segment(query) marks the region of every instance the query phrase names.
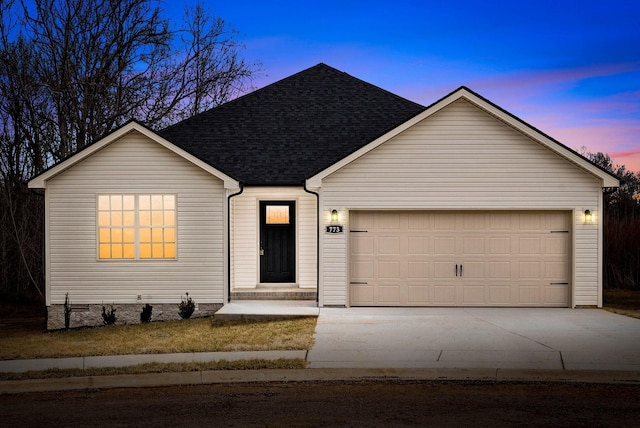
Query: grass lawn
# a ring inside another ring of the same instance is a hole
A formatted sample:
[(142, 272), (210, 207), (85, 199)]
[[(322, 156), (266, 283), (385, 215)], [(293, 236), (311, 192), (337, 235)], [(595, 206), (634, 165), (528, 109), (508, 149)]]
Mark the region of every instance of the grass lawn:
[(0, 360), (110, 355), (168, 353), (267, 350), (307, 350), (311, 348), (316, 321), (316, 317), (305, 317), (276, 320), (254, 321), (245, 320), (227, 321), (206, 318), (132, 325), (125, 325), (47, 332), (38, 324), (17, 321), (0, 323)]

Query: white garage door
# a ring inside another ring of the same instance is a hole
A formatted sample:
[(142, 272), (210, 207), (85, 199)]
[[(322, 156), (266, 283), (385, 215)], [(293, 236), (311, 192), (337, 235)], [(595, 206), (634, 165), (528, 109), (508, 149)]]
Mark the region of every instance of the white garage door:
[(350, 215), (350, 304), (356, 306), (542, 306), (569, 307), (570, 283), (570, 212), (373, 212), (357, 211)]

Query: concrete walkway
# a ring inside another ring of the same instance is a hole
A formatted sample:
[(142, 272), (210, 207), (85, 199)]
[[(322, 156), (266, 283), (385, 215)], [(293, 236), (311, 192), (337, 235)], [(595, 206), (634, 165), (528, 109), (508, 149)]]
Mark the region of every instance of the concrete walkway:
[[(225, 382), (341, 380), (368, 378), (390, 378), (444, 380), (512, 380), (640, 383), (640, 320), (618, 315), (602, 310), (499, 308), (306, 308), (300, 314), (296, 308), (290, 316), (308, 315), (307, 310), (320, 312), (311, 351), (222, 352), (66, 358), (52, 359), (0, 361), (0, 372), (19, 372), (52, 368), (118, 367), (153, 362), (161, 363), (251, 359), (306, 358), (309, 368), (300, 370), (224, 371), (104, 376), (0, 382), (0, 394), (35, 391), (116, 387), (159, 386), (173, 384), (195, 384)], [(289, 304), (292, 308), (305, 305)]]
[(315, 301), (303, 300), (282, 300), (278, 301), (258, 300), (237, 300), (225, 305), (215, 313), (215, 318), (222, 319), (236, 319), (240, 318), (247, 319), (255, 319), (273, 316), (280, 317), (320, 316), (320, 309)]

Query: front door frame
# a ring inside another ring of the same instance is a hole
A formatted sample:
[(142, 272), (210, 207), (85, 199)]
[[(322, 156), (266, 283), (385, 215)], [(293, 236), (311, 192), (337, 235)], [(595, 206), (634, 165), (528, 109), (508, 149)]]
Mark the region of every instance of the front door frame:
[[(297, 277), (297, 249), (296, 200), (259, 200), (259, 246), (258, 250), (259, 268), (259, 283), (263, 284), (278, 283), (285, 284), (292, 283), (296, 283)], [(266, 206), (289, 206), (289, 223), (280, 225), (266, 225)], [(284, 253), (287, 258), (286, 265), (290, 269), (285, 272), (279, 270), (276, 272), (269, 272), (267, 268), (268, 257), (273, 255), (274, 247), (280, 244), (288, 245), (288, 249), (281, 249), (280, 256)], [(279, 243), (268, 242), (267, 228), (273, 228), (272, 231), (280, 229), (286, 229), (289, 234), (288, 239)]]

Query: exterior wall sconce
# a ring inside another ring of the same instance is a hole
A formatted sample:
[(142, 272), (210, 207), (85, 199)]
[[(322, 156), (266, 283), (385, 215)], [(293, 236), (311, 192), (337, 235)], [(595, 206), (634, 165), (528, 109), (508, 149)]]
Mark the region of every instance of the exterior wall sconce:
[(337, 223), (338, 221), (338, 211), (335, 209), (334, 208), (331, 212), (331, 222), (333, 223)]
[(593, 216), (590, 210), (588, 209), (584, 211), (584, 222), (587, 223), (592, 223), (593, 219)]

